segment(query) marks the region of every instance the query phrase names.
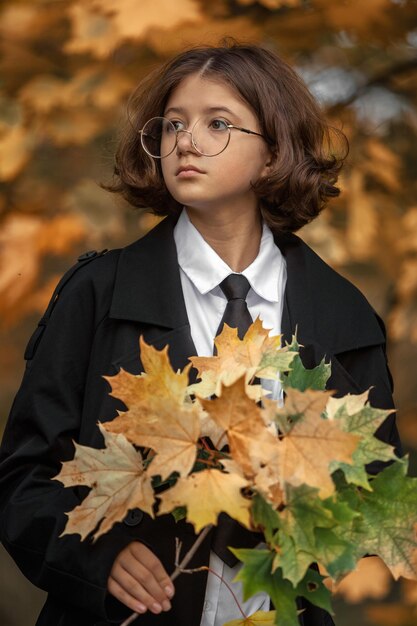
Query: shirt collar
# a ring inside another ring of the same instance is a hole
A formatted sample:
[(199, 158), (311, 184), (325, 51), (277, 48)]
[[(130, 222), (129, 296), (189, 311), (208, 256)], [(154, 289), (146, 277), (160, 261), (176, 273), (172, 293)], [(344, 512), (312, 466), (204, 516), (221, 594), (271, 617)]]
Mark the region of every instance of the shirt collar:
[[(233, 271), (204, 239), (200, 233), (191, 222), (184, 207), (174, 230), (174, 239), (176, 245), (179, 265), (201, 294), (205, 294), (217, 287)], [(284, 260), (279, 248), (275, 245), (272, 232), (264, 222), (259, 252), (255, 259), (242, 273), (248, 280), (253, 290), (262, 298), (271, 302), (278, 302), (279, 280), (284, 268)]]

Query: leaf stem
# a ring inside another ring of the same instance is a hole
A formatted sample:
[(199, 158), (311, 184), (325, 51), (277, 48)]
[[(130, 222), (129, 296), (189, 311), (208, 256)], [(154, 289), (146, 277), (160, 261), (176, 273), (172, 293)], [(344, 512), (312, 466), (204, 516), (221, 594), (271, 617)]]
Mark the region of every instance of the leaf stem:
[(226, 431), (223, 431), (223, 432), (219, 438), (215, 445), (215, 448), (218, 449), (220, 445), (220, 443), (225, 435), (226, 433)]
[(201, 462), (211, 461), (216, 462), (216, 458), (218, 454), (218, 450), (210, 448), (210, 447), (206, 442), (204, 437), (203, 436), (200, 440), (202, 446), (203, 447), (199, 449), (204, 449), (209, 455), (209, 459), (197, 459)]
[(202, 463), (207, 466), (210, 467), (217, 469), (221, 469), (219, 463), (212, 459), (199, 459), (199, 462)]
[(211, 448), (210, 448), (205, 439), (205, 437), (200, 437), (199, 441), (200, 441), (205, 450), (210, 453), (212, 452)]
[(188, 573), (190, 574), (196, 572), (203, 571), (207, 571), (219, 578), (229, 591), (233, 597), (233, 598), (243, 617), (247, 621), (248, 617), (243, 610), (237, 598), (230, 585), (225, 581), (223, 577), (208, 566), (203, 566), (188, 570), (183, 570), (183, 573)]

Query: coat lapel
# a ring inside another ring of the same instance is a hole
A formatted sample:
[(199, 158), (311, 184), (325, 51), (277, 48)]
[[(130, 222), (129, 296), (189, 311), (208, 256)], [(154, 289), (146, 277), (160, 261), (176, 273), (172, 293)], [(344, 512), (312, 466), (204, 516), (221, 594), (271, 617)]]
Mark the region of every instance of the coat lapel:
[(123, 249), (119, 260), (109, 318), (139, 322), (145, 340), (159, 350), (169, 343), (169, 355), (174, 369), (181, 369), (187, 365), (189, 357), (197, 354), (191, 335), (189, 323), (183, 295), (173, 231), (176, 222), (174, 218), (168, 217), (141, 239)]
[(176, 222), (171, 218), (166, 218), (145, 236), (122, 250), (118, 266), (113, 296), (110, 311), (110, 317), (120, 319), (131, 320), (171, 329), (188, 324), (188, 320), (181, 286), (175, 242), (173, 236), (173, 229)]
[(275, 243), (280, 249), (285, 259), (287, 267), (287, 279), (284, 297), (283, 313), (281, 324), (281, 331), (285, 342), (290, 343), (293, 335), (296, 335), (299, 342), (304, 345), (310, 343), (313, 339), (313, 317), (311, 313), (311, 305), (309, 299), (305, 261), (301, 247), (301, 240), (290, 234), (275, 236)]
[(283, 338), (289, 343), (293, 334), (297, 335), (298, 342), (304, 346), (313, 345), (320, 349), (322, 356), (337, 354), (368, 346), (384, 344), (385, 338), (383, 331), (377, 322), (375, 313), (359, 290), (331, 268), (298, 237), (291, 233), (275, 237), (275, 241), (284, 256), (287, 266), (287, 278), (282, 325)]

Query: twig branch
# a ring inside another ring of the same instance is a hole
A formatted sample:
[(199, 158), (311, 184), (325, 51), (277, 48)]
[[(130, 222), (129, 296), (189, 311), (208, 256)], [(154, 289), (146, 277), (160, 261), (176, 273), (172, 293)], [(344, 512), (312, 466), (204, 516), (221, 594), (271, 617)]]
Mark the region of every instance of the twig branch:
[(178, 566), (176, 562), (176, 567), (170, 578), (173, 581), (180, 575), (194, 555), (214, 525), (210, 524), (204, 528), (198, 537), (195, 542), (179, 564)]
[[(169, 578), (173, 581), (185, 570), (186, 566), (192, 558), (210, 531), (213, 525), (207, 525), (204, 529), (200, 534), (190, 549), (186, 554), (180, 563), (178, 565), (179, 553), (181, 548), (181, 544), (177, 539), (176, 546), (176, 556), (175, 569)], [(120, 626), (129, 626), (140, 614), (134, 611)]]

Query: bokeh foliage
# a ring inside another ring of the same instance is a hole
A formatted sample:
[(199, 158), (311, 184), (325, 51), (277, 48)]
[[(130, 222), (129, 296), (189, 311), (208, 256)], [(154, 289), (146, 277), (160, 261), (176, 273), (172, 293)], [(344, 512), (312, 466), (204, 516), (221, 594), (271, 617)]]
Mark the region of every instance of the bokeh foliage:
[(343, 194), (315, 221), (300, 233), (330, 263), (360, 287), (388, 324), (390, 364), (395, 378), (400, 429), (408, 449), (417, 450), (417, 386), (415, 374), (417, 351), (417, 7), (415, 0), (83, 0), (4, 0), (0, 9), (0, 333), (2, 344), (0, 359), (3, 422), (23, 368), (22, 354), (28, 335), (41, 314), (60, 275), (84, 249), (120, 246), (142, 234), (154, 222), (151, 216), (136, 212), (102, 190), (97, 183), (110, 179), (118, 124), (124, 113), (127, 95), (148, 70), (188, 45), (218, 42), (224, 35), (264, 43), (282, 55), (301, 73), (335, 125), (344, 129), (352, 148), (340, 182)]

